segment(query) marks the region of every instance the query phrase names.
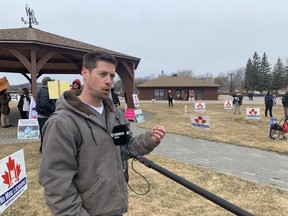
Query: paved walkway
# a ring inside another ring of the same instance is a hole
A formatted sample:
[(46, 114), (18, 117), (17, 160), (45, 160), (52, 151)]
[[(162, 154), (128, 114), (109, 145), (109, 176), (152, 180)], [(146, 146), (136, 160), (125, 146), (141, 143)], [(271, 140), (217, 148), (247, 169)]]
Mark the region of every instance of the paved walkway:
[[(243, 147), (221, 143), (191, 138), (173, 134), (167, 134), (159, 147), (154, 150), (154, 153), (174, 159), (205, 167), (210, 168), (219, 172), (235, 176), (252, 181), (254, 181), (279, 188), (288, 191), (288, 156), (256, 149)], [(4, 129), (0, 129), (0, 145), (7, 144), (21, 143), (24, 140), (17, 140), (17, 121), (20, 116), (18, 111), (12, 109), (11, 114), (11, 122), (15, 127)], [(139, 128), (137, 123), (131, 122), (131, 129), (134, 135), (147, 131), (147, 129)], [(39, 138), (38, 140), (29, 140), (32, 142), (39, 142)]]
[[(288, 191), (288, 156), (282, 155), (276, 153), (250, 148), (203, 140), (172, 134), (166, 134), (166, 135), (162, 142), (153, 152), (159, 155), (165, 156), (173, 159), (212, 169), (222, 173), (239, 177), (243, 179), (249, 180), (279, 188), (279, 189)], [(147, 131), (148, 130), (137, 127), (137, 123), (132, 123), (131, 129), (134, 135)]]

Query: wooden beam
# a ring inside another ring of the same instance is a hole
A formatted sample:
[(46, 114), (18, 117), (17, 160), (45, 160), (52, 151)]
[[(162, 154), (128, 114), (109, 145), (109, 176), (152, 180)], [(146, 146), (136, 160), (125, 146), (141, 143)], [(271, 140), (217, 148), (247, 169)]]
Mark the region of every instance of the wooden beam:
[(48, 60), (52, 58), (52, 57), (56, 55), (56, 53), (54, 52), (50, 52), (46, 53), (39, 61), (38, 59), (36, 70), (37, 73), (39, 73), (39, 72), (43, 66), (47, 63)]
[(37, 61), (36, 63), (37, 59), (36, 58), (37, 54), (35, 49), (31, 49), (30, 51), (31, 57), (31, 69), (30, 74), (31, 72), (31, 77), (32, 83), (31, 81), (32, 94), (35, 100), (36, 100), (37, 90)]
[(7, 50), (20, 60), (22, 64), (26, 67), (29, 72), (31, 73), (31, 64), (27, 58), (20, 52), (16, 49), (7, 49)]

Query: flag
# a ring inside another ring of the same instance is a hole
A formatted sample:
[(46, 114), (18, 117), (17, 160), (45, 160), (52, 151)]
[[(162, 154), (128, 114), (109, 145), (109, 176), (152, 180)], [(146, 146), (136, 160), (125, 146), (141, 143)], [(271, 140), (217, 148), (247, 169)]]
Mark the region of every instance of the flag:
[(29, 114), (29, 119), (37, 119), (36, 104), (34, 100), (33, 95), (31, 97), (30, 107)]

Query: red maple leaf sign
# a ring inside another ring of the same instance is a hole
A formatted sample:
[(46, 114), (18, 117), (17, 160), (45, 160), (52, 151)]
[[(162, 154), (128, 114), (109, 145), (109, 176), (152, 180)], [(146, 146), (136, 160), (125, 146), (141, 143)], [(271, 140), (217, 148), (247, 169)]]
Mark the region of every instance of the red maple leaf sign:
[(3, 183), (8, 185), (8, 189), (9, 188), (13, 185), (13, 180), (14, 178), (15, 182), (19, 181), (19, 178), (21, 171), (20, 165), (18, 164), (15, 165), (15, 163), (14, 159), (11, 159), (10, 155), (6, 164), (8, 171), (7, 172), (6, 170), (4, 175), (2, 175), (3, 181), (4, 179)]
[(194, 119), (197, 124), (205, 124), (206, 122), (206, 120), (201, 116), (197, 117), (199, 118)]
[(203, 106), (200, 102), (197, 106), (197, 108), (203, 108)]
[(226, 104), (227, 107), (231, 106), (231, 103), (228, 101)]
[(256, 110), (252, 108), (249, 112), (250, 115), (256, 115), (257, 113), (257, 111)]

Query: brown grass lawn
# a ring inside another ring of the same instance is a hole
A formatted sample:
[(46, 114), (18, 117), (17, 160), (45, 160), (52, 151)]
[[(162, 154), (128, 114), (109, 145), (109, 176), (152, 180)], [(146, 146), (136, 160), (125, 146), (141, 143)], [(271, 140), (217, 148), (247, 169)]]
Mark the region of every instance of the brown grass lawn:
[[(149, 103), (141, 103), (141, 108), (144, 112), (149, 113), (151, 117), (147, 117), (146, 122), (139, 125), (143, 127), (150, 127), (155, 124), (162, 124), (166, 126), (168, 132), (187, 135), (189, 136), (240, 145), (258, 148), (287, 154), (288, 150), (287, 146), (288, 141), (275, 140), (271, 140), (267, 137), (269, 125), (269, 119), (263, 117), (263, 112), (260, 120), (246, 120), (244, 114), (240, 116), (236, 116), (229, 111), (223, 109), (223, 105), (217, 104), (206, 104), (207, 111), (203, 114), (210, 116), (211, 122), (211, 129), (208, 131), (192, 128), (190, 122), (190, 116), (194, 111), (194, 106), (188, 103), (188, 114), (184, 115), (184, 104), (176, 103), (173, 108), (169, 108), (166, 104), (157, 103), (152, 105)], [(178, 173), (183, 177), (201, 187), (256, 215), (271, 215), (276, 216), (288, 215), (288, 192), (284, 191), (231, 176), (218, 173), (212, 170), (173, 160), (153, 154), (151, 154), (147, 157), (154, 161), (158, 164), (173, 172)], [(234, 215), (197, 194), (137, 162), (134, 162), (134, 168), (148, 179), (151, 187), (148, 194), (141, 196), (136, 194), (129, 190), (129, 210), (126, 216), (143, 216), (150, 215), (154, 216), (197, 215)], [(17, 144), (0, 146), (0, 159), (20, 149), (24, 149), (28, 184), (28, 190), (9, 208), (1, 215), (8, 216), (22, 215), (25, 216), (51, 215), (45, 203), (43, 195), (43, 190), (38, 183), (38, 170), (41, 157), (38, 152), (39, 143), (35, 142), (28, 142)], [(136, 191), (143, 194), (147, 189), (147, 183), (130, 169), (130, 186)], [(274, 108), (274, 114), (279, 120), (282, 115), (281, 106)], [(242, 108), (244, 111), (245, 105)]]
[[(210, 103), (206, 104), (206, 112), (194, 112), (194, 103), (176, 103), (174, 107), (170, 107), (165, 103), (152, 104), (150, 103), (142, 103), (140, 108), (144, 111), (147, 111), (152, 113), (148, 120), (140, 124), (141, 127), (149, 128), (156, 124), (161, 124), (165, 126), (168, 132), (208, 140), (228, 143), (242, 146), (251, 147), (276, 152), (288, 155), (288, 141), (284, 140), (273, 140), (268, 138), (269, 126), (270, 118), (264, 116), (264, 105), (260, 104), (252, 105), (242, 105), (242, 115), (235, 115), (232, 110), (224, 110), (223, 103), (219, 104)], [(191, 127), (191, 114), (195, 115), (198, 114), (204, 116), (209, 116), (210, 118), (211, 130), (204, 130)], [(260, 108), (261, 118), (260, 120), (256, 120), (246, 119), (246, 108), (252, 108), (250, 107)], [(273, 116), (279, 120), (283, 117), (283, 106), (278, 104), (273, 109)], [(188, 107), (188, 111), (185, 116), (184, 109), (185, 104)]]

